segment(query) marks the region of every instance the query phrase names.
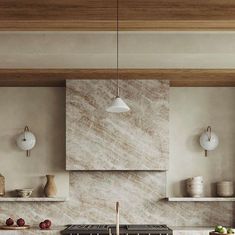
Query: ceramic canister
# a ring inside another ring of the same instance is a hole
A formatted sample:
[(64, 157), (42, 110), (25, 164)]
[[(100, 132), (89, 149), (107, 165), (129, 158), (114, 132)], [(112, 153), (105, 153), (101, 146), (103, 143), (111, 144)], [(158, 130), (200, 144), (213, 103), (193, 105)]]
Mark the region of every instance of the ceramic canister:
[(217, 190), (217, 195), (221, 197), (230, 197), (234, 195), (234, 183), (231, 181), (223, 181), (219, 182), (216, 184), (217, 188), (216, 186)]

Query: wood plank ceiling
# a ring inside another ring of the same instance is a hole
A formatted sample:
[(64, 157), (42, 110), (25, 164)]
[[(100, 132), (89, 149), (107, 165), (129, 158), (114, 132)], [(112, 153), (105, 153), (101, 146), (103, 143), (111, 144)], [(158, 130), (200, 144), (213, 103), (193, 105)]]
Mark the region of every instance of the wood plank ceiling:
[[(40, 1), (30, 0), (0, 0), (0, 30), (15, 31), (40, 31), (68, 31), (76, 30), (85, 31), (103, 31), (116, 30), (116, 0), (44, 0)], [(119, 0), (120, 14), (120, 29), (130, 31), (135, 30), (139, 31), (166, 30), (235, 30), (235, 1), (229, 0), (199, 0), (195, 1), (191, 0)], [(133, 79), (137, 78), (144, 79), (169, 79), (172, 86), (235, 86), (235, 69), (229, 69), (165, 69), (133, 70), (131, 69), (121, 70), (121, 79)], [(64, 86), (66, 79), (77, 79), (86, 77), (92, 79), (99, 77), (105, 79), (111, 79), (115, 70), (99, 70), (63, 69), (56, 70), (50, 69), (0, 69), (0, 86)]]
[[(0, 0), (0, 30), (92, 30), (114, 30), (116, 17), (116, 0), (45, 0), (41, 1), (29, 0)], [(195, 1), (191, 0), (119, 0), (120, 11), (120, 28), (123, 30), (219, 30), (230, 30), (235, 29), (235, 1), (229, 0), (199, 0)]]

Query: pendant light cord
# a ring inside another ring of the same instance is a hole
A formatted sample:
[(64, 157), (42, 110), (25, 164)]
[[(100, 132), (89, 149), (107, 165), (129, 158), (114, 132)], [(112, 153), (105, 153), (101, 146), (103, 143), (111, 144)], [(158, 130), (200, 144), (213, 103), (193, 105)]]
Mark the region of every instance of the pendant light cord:
[(116, 15), (116, 31), (117, 29), (116, 35), (116, 39), (117, 43), (116, 48), (116, 53), (117, 59), (116, 64), (117, 68), (116, 66), (116, 71), (117, 87), (117, 97), (119, 97), (119, 0), (117, 0), (116, 9), (117, 10)]

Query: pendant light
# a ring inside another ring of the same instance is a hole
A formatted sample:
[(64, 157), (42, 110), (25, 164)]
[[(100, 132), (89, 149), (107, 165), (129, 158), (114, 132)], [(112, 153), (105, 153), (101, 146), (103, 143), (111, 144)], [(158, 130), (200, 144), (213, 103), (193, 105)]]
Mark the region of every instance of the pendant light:
[(116, 69), (117, 83), (116, 97), (115, 98), (112, 102), (110, 106), (106, 109), (107, 112), (116, 113), (120, 113), (129, 111), (130, 109), (126, 103), (120, 98), (119, 93), (120, 95), (119, 84), (119, 6), (118, 1), (120, 0), (117, 0), (117, 26), (116, 24), (117, 30), (117, 34), (116, 32), (117, 40), (116, 52), (117, 58), (117, 65)]

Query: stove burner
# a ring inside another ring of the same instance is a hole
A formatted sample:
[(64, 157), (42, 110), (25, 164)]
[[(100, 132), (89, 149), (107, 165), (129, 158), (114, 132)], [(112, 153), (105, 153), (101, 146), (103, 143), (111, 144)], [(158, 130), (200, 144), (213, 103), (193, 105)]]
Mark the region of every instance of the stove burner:
[[(116, 235), (116, 226), (114, 225), (71, 225), (61, 232), (61, 234), (66, 235), (108, 235), (113, 234), (111, 235)], [(168, 235), (172, 235), (172, 230), (165, 225), (120, 225), (120, 235)]]

